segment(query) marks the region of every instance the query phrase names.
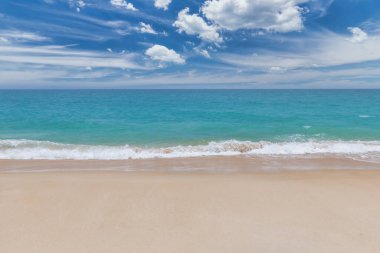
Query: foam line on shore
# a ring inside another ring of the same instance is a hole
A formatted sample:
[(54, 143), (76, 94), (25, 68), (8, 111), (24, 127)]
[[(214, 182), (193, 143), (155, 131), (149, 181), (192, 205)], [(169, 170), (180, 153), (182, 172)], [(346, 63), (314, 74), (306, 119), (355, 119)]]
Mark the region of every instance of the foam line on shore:
[(313, 140), (300, 142), (270, 142), (264, 141), (256, 142), (231, 140), (215, 142), (210, 142), (203, 145), (181, 145), (169, 147), (137, 147), (126, 145), (113, 146), (99, 145), (90, 145), (64, 144), (46, 141), (24, 140), (0, 140), (0, 159), (38, 159), (59, 160), (63, 159), (82, 160), (113, 160), (136, 159), (161, 158), (199, 157), (210, 156), (227, 156), (246, 155), (250, 156), (293, 155), (324, 154), (334, 154), (347, 156), (351, 156), (354, 158), (375, 160), (380, 157), (380, 141), (317, 141)]

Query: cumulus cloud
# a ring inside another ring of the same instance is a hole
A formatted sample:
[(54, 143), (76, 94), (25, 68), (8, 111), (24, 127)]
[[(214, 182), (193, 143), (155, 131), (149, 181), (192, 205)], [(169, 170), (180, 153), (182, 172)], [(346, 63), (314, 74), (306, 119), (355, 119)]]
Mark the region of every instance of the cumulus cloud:
[(168, 62), (180, 64), (184, 64), (185, 62), (181, 55), (180, 55), (173, 50), (161, 45), (155, 45), (146, 50), (145, 54), (151, 58), (152, 59), (161, 62)]
[(154, 5), (156, 8), (160, 8), (166, 10), (167, 10), (169, 5), (172, 1), (173, 0), (155, 0)]
[(150, 24), (147, 24), (143, 22), (140, 22), (139, 25), (140, 26), (136, 29), (141, 33), (157, 34), (158, 34), (152, 27)]
[(207, 24), (203, 18), (196, 14), (191, 15), (187, 13), (189, 13), (189, 8), (186, 8), (179, 12), (177, 20), (174, 22), (173, 26), (177, 27), (180, 32), (184, 32), (190, 35), (197, 35), (200, 39), (211, 42), (220, 43), (224, 40), (222, 38), (219, 34), (216, 26)]
[(357, 27), (348, 27), (348, 29), (352, 34), (352, 38), (350, 39), (352, 42), (359, 43), (364, 41), (368, 39), (368, 36), (366, 32), (365, 32), (361, 29)]
[(126, 10), (137, 11), (137, 10), (132, 3), (130, 3), (124, 0), (110, 0), (111, 5), (115, 6), (114, 7), (126, 9)]
[(302, 13), (302, 9), (299, 4), (307, 2), (310, 0), (260, 0), (256, 1), (246, 0), (207, 0), (202, 7), (201, 10), (207, 19), (213, 22), (220, 27), (231, 31), (241, 29), (261, 29), (276, 32), (284, 32), (297, 31), (303, 29)]

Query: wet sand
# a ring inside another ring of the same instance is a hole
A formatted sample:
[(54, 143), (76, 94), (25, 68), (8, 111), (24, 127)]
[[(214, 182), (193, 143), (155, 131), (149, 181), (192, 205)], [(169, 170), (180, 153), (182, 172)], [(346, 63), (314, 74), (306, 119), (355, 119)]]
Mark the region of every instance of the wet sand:
[[(318, 164), (309, 160), (281, 161), (271, 162), (224, 159), (184, 159), (140, 161), (0, 161), (0, 253), (37, 252), (185, 252), (300, 252), (304, 253), (311, 252), (380, 252), (380, 171), (375, 170), (376, 164), (335, 160), (319, 160)], [(145, 168), (145, 172), (123, 172), (118, 170), (132, 170), (134, 166), (138, 169)], [(282, 167), (290, 168), (282, 172)], [(158, 172), (152, 172), (156, 166)], [(320, 170), (313, 169), (319, 166)]]
[(380, 163), (376, 163), (367, 161), (359, 161), (348, 158), (333, 156), (303, 156), (291, 157), (287, 156), (269, 157), (234, 156), (183, 158), (172, 158), (166, 159), (162, 158), (152, 159), (103, 160), (0, 160), (0, 172), (32, 172), (55, 171), (113, 171), (134, 172), (138, 171), (151, 172), (198, 172), (213, 173), (262, 172), (290, 171), (295, 170), (299, 171), (322, 170), (375, 170), (380, 168)]

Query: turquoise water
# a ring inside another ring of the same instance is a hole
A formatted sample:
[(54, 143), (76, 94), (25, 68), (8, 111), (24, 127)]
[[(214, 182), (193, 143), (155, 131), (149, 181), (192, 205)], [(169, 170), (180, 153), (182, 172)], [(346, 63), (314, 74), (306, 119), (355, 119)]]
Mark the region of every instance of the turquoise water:
[[(0, 94), (0, 156), (6, 157), (5, 152), (14, 154), (37, 143), (74, 144), (70, 148), (95, 146), (122, 146), (127, 144), (131, 147), (148, 148), (207, 145), (211, 142), (239, 141), (281, 143), (330, 142), (336, 143), (380, 141), (380, 90), (19, 90), (2, 90)], [(26, 147), (25, 140), (29, 141)], [(19, 140), (24, 140), (22, 145)]]

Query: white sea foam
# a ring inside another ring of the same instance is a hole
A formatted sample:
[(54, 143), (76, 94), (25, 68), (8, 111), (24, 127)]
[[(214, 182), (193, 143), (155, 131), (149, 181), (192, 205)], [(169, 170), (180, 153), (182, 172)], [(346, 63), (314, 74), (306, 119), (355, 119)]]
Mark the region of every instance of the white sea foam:
[(326, 154), (334, 154), (354, 157), (380, 157), (380, 141), (314, 141), (292, 142), (267, 142), (263, 141), (257, 142), (232, 140), (216, 142), (211, 142), (204, 145), (180, 146), (156, 148), (148, 148), (134, 147), (127, 145), (117, 146), (85, 145), (63, 144), (44, 141), (22, 140), (0, 140), (0, 159), (46, 159), (55, 160), (62, 159), (85, 160), (93, 159), (102, 160), (144, 159), (151, 158), (168, 158), (191, 157), (214, 156), (230, 156), (243, 155), (252, 156), (291, 155)]

